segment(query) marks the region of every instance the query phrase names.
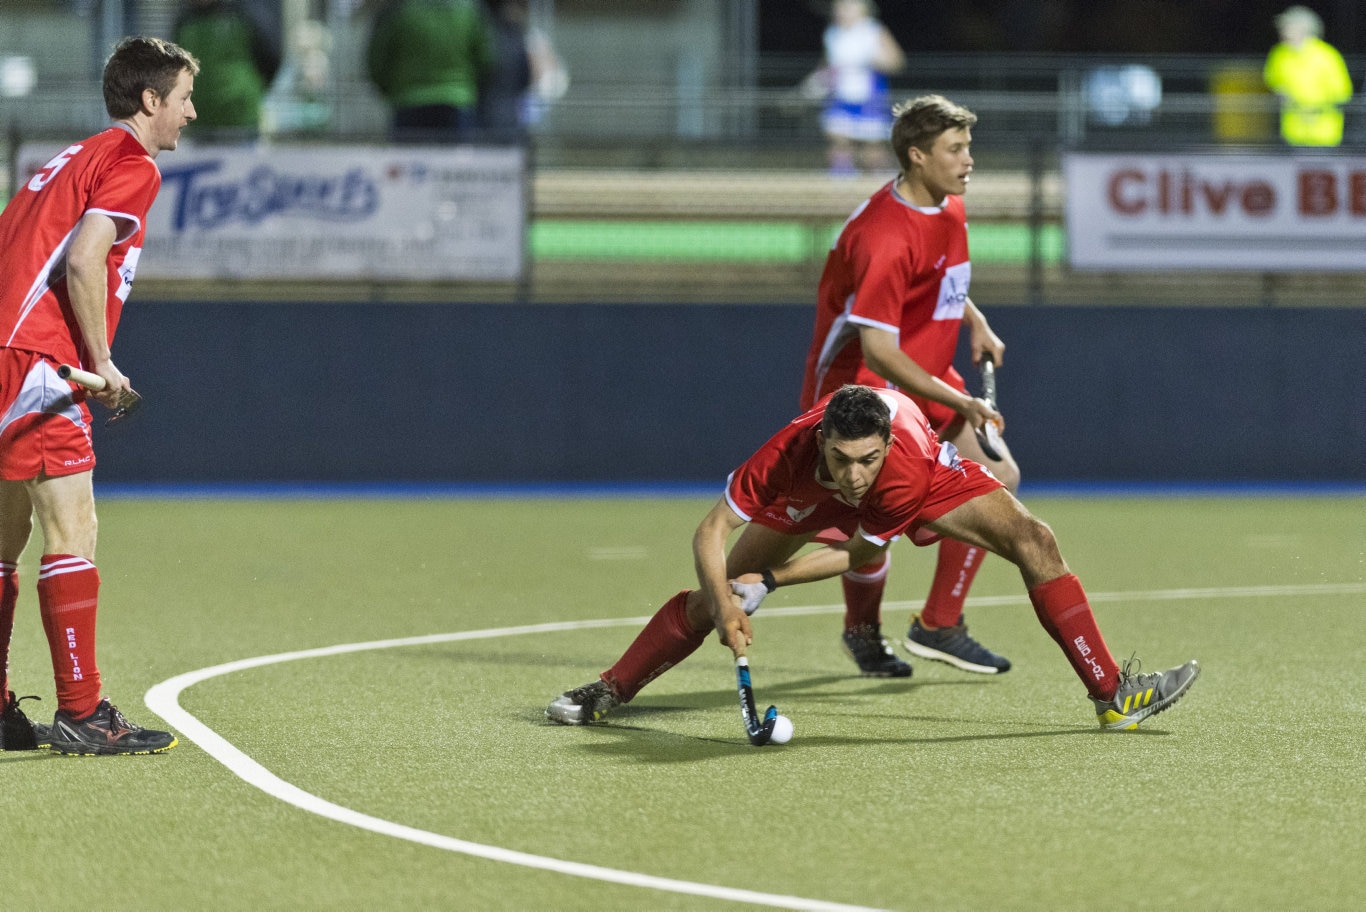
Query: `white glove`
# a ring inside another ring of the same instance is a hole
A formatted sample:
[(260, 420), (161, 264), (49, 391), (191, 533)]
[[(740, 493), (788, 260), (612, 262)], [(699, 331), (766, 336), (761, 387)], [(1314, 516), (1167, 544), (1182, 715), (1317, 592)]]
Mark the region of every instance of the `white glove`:
[(742, 599), (742, 609), (747, 616), (751, 616), (757, 611), (769, 590), (763, 582), (749, 583), (742, 583), (732, 580), (730, 586), (733, 593)]

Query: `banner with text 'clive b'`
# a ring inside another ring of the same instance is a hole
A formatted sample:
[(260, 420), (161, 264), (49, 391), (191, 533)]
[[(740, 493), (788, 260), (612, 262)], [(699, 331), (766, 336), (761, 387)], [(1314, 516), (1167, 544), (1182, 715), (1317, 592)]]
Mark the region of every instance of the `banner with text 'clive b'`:
[(1144, 270), (1195, 269), (1271, 272), (1366, 271), (1366, 158), (1337, 153), (1233, 154), (1124, 154), (1068, 153), (1063, 160), (1069, 264), (1077, 269)]

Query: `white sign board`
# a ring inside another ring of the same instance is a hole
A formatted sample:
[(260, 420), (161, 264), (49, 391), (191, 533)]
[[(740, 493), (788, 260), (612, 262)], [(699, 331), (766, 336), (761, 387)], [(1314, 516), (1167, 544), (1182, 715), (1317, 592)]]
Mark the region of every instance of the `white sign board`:
[(1261, 272), (1366, 271), (1366, 158), (1335, 155), (1240, 155), (1232, 154), (1132, 155), (1069, 153), (1063, 159), (1066, 225), (1070, 263), (1075, 269), (1140, 270), (1182, 269), (1251, 270)]
[[(194, 147), (187, 144), (156, 157), (164, 182), (149, 215), (145, 246), (137, 278), (354, 279), (517, 281), (524, 269), (525, 196), (524, 151), (514, 147)], [(19, 177), (39, 168), (60, 148), (23, 146), (18, 159)]]

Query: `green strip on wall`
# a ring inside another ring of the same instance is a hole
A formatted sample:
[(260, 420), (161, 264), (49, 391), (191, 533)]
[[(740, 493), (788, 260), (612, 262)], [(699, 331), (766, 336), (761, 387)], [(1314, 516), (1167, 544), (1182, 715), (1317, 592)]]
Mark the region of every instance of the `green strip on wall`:
[[(531, 253), (534, 258), (552, 260), (660, 260), (713, 262), (800, 263), (822, 258), (843, 223), (817, 227), (797, 222), (743, 222), (542, 220), (532, 223), (530, 234)], [(972, 261), (983, 264), (1023, 264), (1029, 260), (1030, 238), (1028, 226), (998, 223), (982, 223), (969, 226)], [(1060, 263), (1063, 252), (1062, 228), (1047, 224), (1040, 231), (1040, 250), (1045, 263)]]

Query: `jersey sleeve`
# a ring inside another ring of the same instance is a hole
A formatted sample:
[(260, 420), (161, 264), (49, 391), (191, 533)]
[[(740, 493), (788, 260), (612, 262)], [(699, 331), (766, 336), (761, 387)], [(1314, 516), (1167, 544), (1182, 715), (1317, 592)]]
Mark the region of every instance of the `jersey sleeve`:
[(851, 237), (848, 252), (854, 277), (854, 301), (850, 311), (850, 322), (898, 333), (900, 328), (902, 308), (907, 292), (907, 280), (910, 252), (894, 233), (869, 225)]
[(160, 187), (161, 180), (160, 173), (153, 161), (145, 156), (126, 156), (117, 161), (117, 166), (105, 169), (98, 178), (87, 203), (86, 212), (96, 212), (110, 215), (119, 225), (119, 233), (116, 242), (122, 242), (133, 236), (144, 226), (147, 215)]
[(791, 488), (792, 474), (791, 462), (782, 444), (786, 436), (780, 433), (770, 440), (731, 474), (727, 484), (726, 497), (729, 506), (748, 523), (766, 507), (775, 502), (781, 493)]

